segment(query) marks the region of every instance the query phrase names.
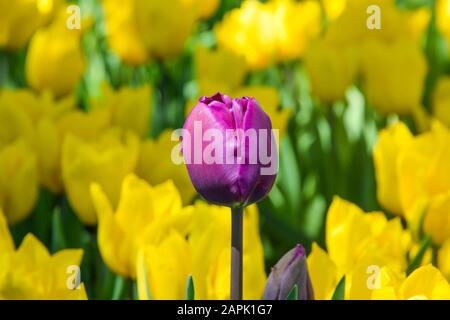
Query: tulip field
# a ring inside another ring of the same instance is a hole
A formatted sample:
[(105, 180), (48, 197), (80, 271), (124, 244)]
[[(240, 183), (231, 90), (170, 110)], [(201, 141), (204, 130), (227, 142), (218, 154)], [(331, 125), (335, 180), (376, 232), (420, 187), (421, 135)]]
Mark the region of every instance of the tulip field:
[(450, 0), (13, 0), (0, 0), (0, 300), (396, 300), (415, 299), (450, 300)]

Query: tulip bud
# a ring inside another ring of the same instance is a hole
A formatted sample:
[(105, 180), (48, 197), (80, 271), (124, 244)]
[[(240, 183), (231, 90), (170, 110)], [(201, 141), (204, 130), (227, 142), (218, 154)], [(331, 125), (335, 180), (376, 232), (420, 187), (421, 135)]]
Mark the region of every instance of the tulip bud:
[(218, 93), (211, 97), (202, 97), (199, 102), (190, 113), (184, 125), (182, 135), (182, 149), (184, 158), (191, 181), (198, 192), (207, 200), (212, 203), (231, 207), (248, 205), (262, 199), (271, 189), (275, 180), (278, 167), (277, 150), (270, 119), (254, 98), (245, 97), (233, 99)]
[(298, 300), (314, 300), (314, 295), (312, 285), (308, 274), (306, 254), (302, 245), (297, 245), (296, 247), (285, 254), (272, 269), (272, 270), (267, 281), (264, 293), (264, 300), (285, 300), (294, 286), (297, 285), (298, 291)]

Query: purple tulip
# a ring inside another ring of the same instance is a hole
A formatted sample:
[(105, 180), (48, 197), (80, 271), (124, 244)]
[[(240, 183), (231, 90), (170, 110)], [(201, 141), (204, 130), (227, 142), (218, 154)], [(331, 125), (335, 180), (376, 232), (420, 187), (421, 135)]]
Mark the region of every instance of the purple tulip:
[(182, 138), (182, 148), (185, 161), (190, 178), (198, 193), (211, 203), (232, 207), (243, 206), (259, 201), (271, 190), (277, 174), (278, 157), (270, 119), (254, 98), (246, 97), (233, 99), (225, 95), (218, 93), (211, 97), (202, 97), (186, 119), (183, 129)]
[(285, 300), (294, 286), (297, 285), (298, 291), (298, 300), (314, 300), (314, 295), (312, 286), (308, 271), (305, 251), (302, 245), (297, 245), (296, 247), (285, 254), (272, 269), (272, 270), (267, 281), (264, 293), (264, 300)]

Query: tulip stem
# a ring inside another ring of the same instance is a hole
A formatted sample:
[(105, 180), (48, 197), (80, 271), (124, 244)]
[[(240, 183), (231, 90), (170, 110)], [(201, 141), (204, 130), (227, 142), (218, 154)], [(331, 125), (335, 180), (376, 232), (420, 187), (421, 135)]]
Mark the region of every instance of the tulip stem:
[(231, 256), (231, 275), (230, 292), (230, 296), (231, 300), (242, 300), (243, 266), (243, 211), (243, 207), (236, 207), (231, 209), (232, 213), (232, 232), (231, 237), (232, 241)]

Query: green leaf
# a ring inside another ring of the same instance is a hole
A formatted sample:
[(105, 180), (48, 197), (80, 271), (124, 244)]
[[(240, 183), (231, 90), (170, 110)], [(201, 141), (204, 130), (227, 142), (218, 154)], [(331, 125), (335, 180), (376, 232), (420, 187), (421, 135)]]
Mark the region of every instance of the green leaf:
[(285, 216), (293, 222), (296, 218), (295, 213), (299, 211), (301, 198), (299, 196), (299, 192), (302, 188), (300, 178), (301, 174), (298, 168), (295, 153), (291, 139), (286, 136), (281, 142), (281, 148), (283, 151), (283, 157), (280, 157), (279, 179), (278, 182), (280, 188), (287, 201), (290, 210), (286, 211), (291, 213), (290, 218), (285, 211), (284, 217)]
[(419, 249), (417, 253), (414, 257), (410, 262), (407, 269), (407, 275), (408, 275), (421, 265), (421, 263), (425, 254), (431, 243), (431, 236), (427, 235), (422, 241)]
[(124, 291), (125, 285), (125, 278), (121, 276), (116, 276), (116, 277), (113, 290), (112, 299), (113, 300), (120, 300), (122, 297)]
[(345, 296), (345, 276), (343, 276), (339, 282), (333, 294), (332, 299), (333, 300), (344, 300)]
[(47, 247), (51, 247), (51, 239), (52, 219), (52, 215), (56, 203), (56, 199), (55, 195), (46, 189), (42, 187), (40, 188), (38, 201), (31, 217), (31, 232), (37, 236)]
[(195, 300), (195, 291), (193, 279), (192, 275), (189, 275), (187, 279), (186, 292), (186, 300)]
[(286, 298), (286, 300), (298, 300), (298, 288), (297, 284), (295, 284), (289, 293)]
[(56, 208), (53, 213), (52, 220), (52, 251), (55, 252), (66, 248), (67, 247), (66, 240), (64, 234), (64, 229), (61, 217), (61, 212), (59, 208)]

